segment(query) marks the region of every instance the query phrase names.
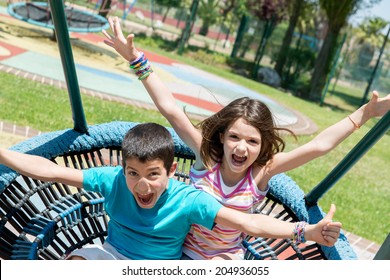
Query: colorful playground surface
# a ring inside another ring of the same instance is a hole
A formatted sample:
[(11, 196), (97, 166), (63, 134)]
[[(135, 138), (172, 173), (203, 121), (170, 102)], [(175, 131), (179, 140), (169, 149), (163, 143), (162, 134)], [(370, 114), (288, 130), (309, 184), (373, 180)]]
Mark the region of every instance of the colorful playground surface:
[[(287, 108), (268, 97), (250, 89), (232, 82), (228, 80), (187, 65), (178, 62), (172, 59), (144, 51), (148, 58), (153, 64), (154, 69), (173, 93), (179, 105), (184, 108), (188, 114), (202, 117), (206, 117), (216, 112), (229, 102), (239, 97), (246, 96), (259, 99), (269, 106), (275, 117), (275, 122), (280, 126), (292, 128), (297, 134), (308, 133), (313, 133), (313, 125), (309, 119)], [(102, 67), (92, 65), (87, 62), (81, 62), (75, 61), (77, 76), (80, 88), (101, 94), (126, 99), (130, 99), (138, 104), (148, 104), (153, 106), (153, 102), (142, 85), (134, 74), (112, 70), (108, 64)], [(19, 37), (15, 40), (0, 40), (0, 61), (2, 65), (28, 73), (32, 73), (49, 83), (65, 82), (63, 70), (59, 53), (49, 53), (43, 48), (35, 47), (29, 48), (30, 44), (22, 42)], [(93, 33), (71, 33), (71, 37), (105, 48), (102, 37)], [(0, 12), (0, 16), (13, 24), (28, 24), (8, 16), (6, 9), (2, 8)], [(31, 25), (34, 29), (38, 27)]]

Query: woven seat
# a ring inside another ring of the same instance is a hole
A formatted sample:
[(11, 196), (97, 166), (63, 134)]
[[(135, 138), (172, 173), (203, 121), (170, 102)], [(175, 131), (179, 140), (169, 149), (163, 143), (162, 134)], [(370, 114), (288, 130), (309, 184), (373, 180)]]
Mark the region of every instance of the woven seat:
[[(89, 192), (55, 182), (41, 182), (25, 176), (21, 176), (5, 166), (0, 166), (0, 259), (64, 259), (70, 252), (86, 244), (103, 243), (107, 232), (108, 218), (104, 209), (104, 197), (99, 193)], [(82, 169), (99, 166), (121, 164), (121, 142), (126, 132), (137, 123), (127, 122), (112, 122), (112, 123), (90, 126), (87, 134), (79, 133), (72, 129), (48, 133), (32, 138), (12, 147), (11, 149), (48, 158), (59, 164), (74, 168)], [(356, 256), (343, 233), (334, 247), (329, 248), (315, 244), (295, 245), (289, 240), (279, 240), (247, 237), (243, 244), (247, 249), (245, 259), (355, 259)], [(317, 205), (307, 209), (304, 200), (304, 194), (290, 177), (283, 174), (271, 178), (269, 194), (257, 211), (287, 221), (305, 220), (315, 224), (324, 214)], [(189, 182), (189, 169), (194, 160), (194, 155), (172, 129), (168, 128), (174, 138), (176, 159), (179, 163), (176, 175), (178, 180)]]

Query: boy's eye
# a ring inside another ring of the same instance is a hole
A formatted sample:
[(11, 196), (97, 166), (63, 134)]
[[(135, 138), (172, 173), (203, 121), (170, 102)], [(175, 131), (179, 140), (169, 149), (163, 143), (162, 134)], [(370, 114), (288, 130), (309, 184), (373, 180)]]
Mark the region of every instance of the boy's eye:
[(159, 176), (159, 173), (157, 172), (152, 172), (151, 174), (150, 172), (150, 177), (154, 177)]
[(137, 173), (133, 171), (129, 171), (127, 174), (130, 176), (133, 176), (131, 177), (137, 176)]

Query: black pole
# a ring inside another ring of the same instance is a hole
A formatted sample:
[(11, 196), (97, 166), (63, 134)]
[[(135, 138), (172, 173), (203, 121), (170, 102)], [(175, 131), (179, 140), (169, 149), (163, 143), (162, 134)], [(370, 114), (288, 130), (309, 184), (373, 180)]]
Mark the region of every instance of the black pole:
[(312, 191), (307, 194), (305, 198), (308, 205), (315, 205), (325, 192), (329, 190), (368, 150), (389, 130), (390, 126), (390, 112), (387, 112), (378, 122), (360, 141), (346, 156), (327, 176), (324, 180), (317, 185)]
[(70, 41), (68, 29), (63, 2), (64, 1), (49, 0), (50, 2), (51, 12), (59, 49), (69, 95), (75, 130), (83, 133), (87, 133), (87, 125), (84, 113), (76, 72)]
[(381, 48), (380, 51), (380, 53), (376, 62), (376, 64), (373, 70), (369, 79), (368, 84), (366, 88), (365, 92), (361, 101), (361, 105), (364, 105), (367, 101), (367, 97), (370, 91), (371, 86), (376, 75), (377, 70), (383, 53), (390, 33), (390, 25), (388, 31)]

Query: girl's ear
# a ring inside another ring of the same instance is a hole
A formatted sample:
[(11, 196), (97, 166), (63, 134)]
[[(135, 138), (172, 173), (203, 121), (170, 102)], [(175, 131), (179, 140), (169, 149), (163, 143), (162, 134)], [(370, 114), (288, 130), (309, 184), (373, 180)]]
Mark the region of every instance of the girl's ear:
[(224, 142), (224, 138), (223, 140), (224, 136), (224, 133), (219, 133), (220, 141), (222, 145)]
[(168, 177), (171, 178), (173, 178), (176, 171), (177, 166), (177, 162), (175, 161), (174, 161), (168, 173)]

